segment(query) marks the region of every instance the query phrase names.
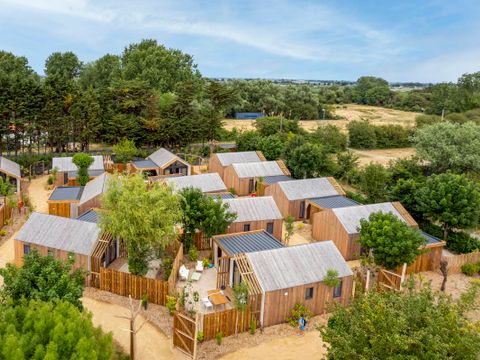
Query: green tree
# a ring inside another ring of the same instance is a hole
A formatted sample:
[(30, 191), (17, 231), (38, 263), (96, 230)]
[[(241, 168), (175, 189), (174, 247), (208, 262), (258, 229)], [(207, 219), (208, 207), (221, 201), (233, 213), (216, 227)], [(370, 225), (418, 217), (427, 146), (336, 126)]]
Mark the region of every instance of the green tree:
[(47, 77), (57, 78), (58, 80), (65, 81), (71, 81), (79, 76), (82, 65), (77, 56), (72, 52), (67, 52), (63, 53), (57, 52), (53, 52), (47, 59), (45, 65), (45, 73)]
[(369, 76), (363, 76), (358, 79), (353, 91), (353, 100), (357, 103), (361, 104), (374, 105), (384, 105), (388, 103), (391, 97), (391, 93), (388, 82), (385, 80), (380, 78)]
[(280, 136), (276, 135), (271, 135), (260, 138), (257, 149), (261, 151), (267, 160), (278, 160), (283, 153), (284, 149), (284, 142)]
[(93, 326), (91, 314), (80, 311), (68, 302), (60, 301), (56, 303), (38, 301), (27, 302), (15, 306), (5, 305), (0, 305), (0, 349), (0, 359), (10, 360), (31, 359), (77, 359), (110, 360), (115, 352), (111, 334), (104, 334), (101, 329)]
[(85, 153), (78, 153), (73, 156), (72, 161), (77, 167), (78, 169), (78, 175), (77, 179), (80, 185), (80, 186), (84, 186), (88, 183), (89, 179), (89, 176), (88, 169), (93, 162), (94, 162), (94, 158), (90, 155)]
[(10, 179), (7, 175), (4, 180), (4, 178), (2, 177), (0, 177), (0, 195), (4, 196), (8, 196), (13, 194), (14, 193), (14, 189), (12, 183), (11, 185)]
[(359, 177), (359, 187), (362, 192), (366, 194), (370, 202), (377, 202), (384, 201), (387, 196), (387, 188), (390, 177), (390, 173), (381, 165), (372, 163), (363, 168), (360, 172)]
[(18, 305), (23, 299), (29, 300), (34, 299), (44, 301), (52, 301), (63, 300), (71, 303), (82, 310), (82, 304), (80, 300), (83, 293), (85, 275), (79, 269), (73, 270), (75, 259), (73, 253), (64, 264), (60, 259), (55, 259), (51, 256), (41, 256), (37, 251), (33, 251), (29, 254), (25, 255), (23, 259), (24, 263), (22, 267), (17, 267), (11, 264), (7, 264), (5, 268), (0, 268), (0, 274), (3, 278), (4, 285), (1, 291), (2, 298), (5, 300), (9, 299)]
[(463, 124), (455, 124), (447, 122), (443, 122), (420, 128), (417, 130), (414, 137), (414, 141), (417, 154), (420, 158), (429, 162), (431, 167), (437, 172), (444, 172), (448, 170), (460, 173), (467, 171), (480, 171), (480, 125), (470, 122)]
[(391, 213), (376, 212), (371, 214), (368, 220), (361, 218), (360, 225), (360, 236), (359, 241), (362, 247), (371, 252), (375, 264), (393, 270), (404, 263), (411, 264), (415, 261), (416, 257), (421, 254), (420, 246), (424, 245), (425, 239), (418, 230), (410, 227)]
[(325, 147), (326, 150), (331, 153), (339, 153), (346, 150), (347, 142), (347, 137), (345, 134), (341, 133), (338, 127), (334, 125), (325, 125), (327, 126), (318, 127), (315, 132), (311, 133), (309, 137), (311, 141), (319, 144)]
[(100, 213), (99, 226), (105, 231), (125, 241), (127, 246), (129, 271), (136, 275), (143, 275), (148, 271), (149, 261), (156, 253), (160, 253), (168, 246), (175, 242), (177, 238), (177, 225), (181, 218), (179, 197), (173, 194), (171, 188), (157, 182), (148, 186), (140, 175), (132, 175), (126, 176), (114, 175), (109, 178), (103, 200), (104, 210)]
[(263, 136), (267, 136), (274, 135), (280, 133), (291, 133), (298, 134), (303, 132), (303, 129), (299, 126), (299, 122), (295, 120), (288, 120), (282, 117), (264, 117), (256, 119), (255, 124), (256, 130)]
[(294, 224), (295, 218), (292, 216), (288, 216), (284, 219), (285, 223), (285, 231), (286, 229), (285, 238), (285, 242), (288, 246), (289, 241), (291, 237), (294, 233)]
[(329, 176), (334, 174), (336, 169), (336, 163), (331, 159), (330, 155), (321, 145), (307, 143), (296, 148), (289, 159), (287, 159), (287, 165), (291, 171), (293, 176), (298, 179), (305, 178), (309, 178), (323, 176)]
[(444, 233), (444, 239), (447, 239), (448, 233), (451, 228), (465, 229), (474, 227), (478, 225), (480, 214), (480, 186), (474, 181), (470, 180), (463, 175), (448, 173), (433, 176), (426, 180), (425, 185), (418, 189), (415, 195), (419, 210), (427, 218), (432, 221), (439, 222), (442, 226)]
[(335, 176), (341, 179), (347, 179), (352, 170), (357, 169), (359, 157), (354, 153), (350, 151), (346, 151), (338, 154), (337, 157), (337, 168)]
[(366, 121), (352, 121), (347, 124), (347, 128), (349, 136), (349, 146), (353, 148), (362, 149), (373, 149), (377, 147), (375, 127), (370, 124)]
[(478, 302), (479, 283), (473, 283), (465, 296), (456, 301), (442, 292), (435, 292), (425, 285), (418, 290), (411, 287), (402, 292), (383, 292), (371, 291), (356, 297), (348, 308), (336, 303), (326, 326), (319, 327), (322, 338), (328, 344), (327, 359), (333, 360), (362, 359), (466, 359), (475, 360), (480, 354), (480, 334), (477, 324), (471, 322), (465, 316), (466, 311), (475, 307)]
[(134, 141), (127, 139), (122, 139), (116, 144), (112, 148), (115, 155), (115, 160), (119, 163), (126, 163), (132, 161), (134, 157), (138, 155), (139, 151), (135, 145)]
[(71, 112), (74, 119), (73, 126), (74, 124), (74, 129), (73, 133), (74, 139), (80, 142), (80, 147), (82, 151), (88, 151), (90, 143), (96, 139), (100, 131), (100, 125), (99, 116), (101, 111), (97, 96), (92, 87), (82, 92), (79, 98), (72, 106)]
[(255, 151), (258, 149), (260, 141), (262, 139), (260, 135), (257, 131), (245, 131), (238, 135), (236, 142), (237, 150), (240, 151)]

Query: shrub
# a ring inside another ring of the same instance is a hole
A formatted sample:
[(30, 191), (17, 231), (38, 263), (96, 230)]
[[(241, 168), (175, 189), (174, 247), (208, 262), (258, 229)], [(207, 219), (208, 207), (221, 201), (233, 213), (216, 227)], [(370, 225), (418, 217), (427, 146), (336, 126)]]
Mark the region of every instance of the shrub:
[(350, 147), (354, 148), (363, 149), (374, 149), (376, 146), (376, 134), (374, 126), (365, 121), (352, 121), (347, 125), (347, 129), (349, 134), (349, 141)]
[(167, 295), (166, 300), (167, 298), (166, 305), (170, 316), (173, 316), (176, 309), (176, 305), (177, 301), (176, 297)]
[(198, 251), (194, 245), (192, 246), (191, 246), (188, 252), (189, 259), (192, 261), (196, 261), (198, 258)]
[(196, 303), (197, 301), (198, 303), (200, 296), (198, 291), (194, 291), (193, 294), (193, 299)]
[(168, 280), (168, 279), (171, 274), (172, 269), (173, 265), (173, 258), (171, 257), (165, 257), (162, 262), (162, 265), (164, 273), (164, 280)]
[(464, 232), (458, 232), (450, 231), (446, 240), (447, 244), (447, 248), (452, 251), (460, 254), (472, 252), (476, 250), (480, 250), (480, 241), (472, 237), (468, 234)]
[(249, 333), (252, 335), (254, 335), (256, 331), (256, 323), (253, 319), (252, 321), (251, 319), (249, 329)]
[(133, 140), (123, 139), (113, 146), (112, 149), (115, 154), (115, 159), (117, 163), (126, 163), (132, 160), (138, 153), (138, 149), (137, 149)]
[(480, 271), (480, 267), (479, 264), (467, 263), (465, 263), (461, 268), (462, 273), (463, 273), (468, 276), (472, 276), (476, 274)]
[(90, 155), (85, 153), (78, 153), (73, 156), (72, 161), (77, 167), (78, 169), (78, 176), (77, 180), (81, 186), (85, 186), (89, 180), (89, 178), (88, 169), (93, 162), (94, 162), (94, 158)]
[(203, 331), (198, 331), (197, 336), (197, 340), (200, 344), (201, 343), (204, 341), (204, 335)]
[(221, 332), (217, 332), (215, 336), (216, 341), (217, 345), (219, 345), (220, 346), (222, 342), (223, 337), (223, 333), (220, 331)]
[(209, 258), (205, 257), (204, 259), (203, 257), (202, 263), (204, 268), (205, 268), (209, 267), (210, 263), (210, 262)]
[(7, 233), (5, 229), (1, 229), (3, 230), (0, 230), (0, 236), (2, 237), (6, 235)]
[(291, 316), (286, 318), (286, 322), (288, 322), (291, 326), (296, 327), (299, 319), (302, 314), (306, 320), (308, 320), (312, 317), (312, 313), (307, 307), (302, 304), (297, 303), (294, 307), (291, 312)]
[(333, 288), (339, 285), (340, 281), (340, 280), (338, 277), (338, 271), (334, 269), (327, 269), (327, 273), (325, 277), (323, 278), (322, 282), (327, 286), (331, 288)]
[(54, 179), (52, 175), (50, 175), (47, 180), (47, 184), (49, 185), (53, 185), (54, 181)]
[(410, 130), (399, 125), (384, 125), (380, 126), (374, 126), (376, 141), (376, 148), (398, 148), (411, 146), (409, 139), (411, 132)]

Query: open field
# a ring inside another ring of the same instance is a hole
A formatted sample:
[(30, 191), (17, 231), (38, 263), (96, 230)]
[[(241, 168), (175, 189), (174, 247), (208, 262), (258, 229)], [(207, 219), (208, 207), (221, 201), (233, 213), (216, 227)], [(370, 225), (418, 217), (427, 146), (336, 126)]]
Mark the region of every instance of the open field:
[(349, 149), (359, 157), (359, 165), (362, 166), (367, 165), (371, 163), (377, 163), (386, 166), (391, 161), (398, 159), (408, 158), (416, 154), (415, 148), (395, 148), (391, 149), (364, 150)]
[[(315, 130), (319, 125), (326, 124), (332, 124), (340, 128), (341, 130), (346, 131), (346, 126), (350, 121), (357, 120), (368, 120), (375, 125), (384, 125), (391, 124), (409, 127), (414, 126), (415, 118), (419, 113), (390, 109), (379, 107), (351, 104), (346, 105), (337, 105), (335, 109), (335, 114), (345, 118), (341, 120), (310, 120), (300, 121), (302, 127), (309, 131)], [(225, 124), (224, 127), (228, 130), (235, 128), (242, 131), (253, 129), (255, 120), (244, 120), (224, 119)]]

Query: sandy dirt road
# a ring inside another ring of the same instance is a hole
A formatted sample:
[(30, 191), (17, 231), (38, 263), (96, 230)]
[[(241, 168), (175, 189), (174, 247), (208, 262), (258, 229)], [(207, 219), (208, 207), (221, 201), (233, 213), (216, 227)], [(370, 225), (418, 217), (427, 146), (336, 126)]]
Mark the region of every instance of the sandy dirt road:
[(29, 196), (34, 207), (34, 211), (44, 213), (48, 213), (48, 206), (47, 201), (52, 191), (46, 189), (47, 183), (48, 175), (43, 175), (31, 180), (28, 190)]
[(303, 336), (294, 335), (265, 342), (255, 346), (246, 348), (227, 354), (220, 359), (225, 360), (263, 359), (287, 360), (310, 359), (322, 359), (326, 352), (326, 350), (323, 346), (323, 342), (318, 331), (309, 331)]
[[(129, 332), (124, 329), (129, 329), (129, 321), (125, 319), (119, 318), (116, 316), (123, 316), (128, 314), (127, 309), (121, 306), (107, 303), (85, 297), (81, 299), (84, 307), (93, 313), (93, 322), (95, 326), (101, 326), (105, 332), (112, 332), (114, 338), (120, 345), (123, 350), (127, 353), (129, 352)], [(179, 351), (172, 348), (172, 340), (168, 338), (152, 324), (147, 323), (140, 331), (137, 336), (136, 355), (136, 360), (185, 360), (189, 359)], [(136, 323), (137, 327), (144, 322), (144, 318), (138, 315)]]

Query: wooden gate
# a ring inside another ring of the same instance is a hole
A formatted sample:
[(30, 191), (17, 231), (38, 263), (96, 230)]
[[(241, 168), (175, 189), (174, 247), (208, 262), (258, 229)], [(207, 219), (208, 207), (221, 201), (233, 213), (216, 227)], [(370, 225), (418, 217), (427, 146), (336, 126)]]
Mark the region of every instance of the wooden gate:
[(383, 290), (400, 291), (402, 287), (405, 277), (406, 267), (405, 263), (401, 274), (396, 273), (385, 269), (380, 269), (378, 275), (378, 280), (377, 278), (379, 289)]
[(221, 289), (223, 285), (224, 286), (227, 286), (229, 282), (230, 262), (231, 257), (219, 257), (218, 259), (217, 280), (217, 289)]
[(187, 355), (195, 359), (196, 354), (197, 332), (197, 318), (195, 319), (190, 318), (187, 316), (176, 311), (174, 315), (173, 328), (173, 345), (181, 351)]

